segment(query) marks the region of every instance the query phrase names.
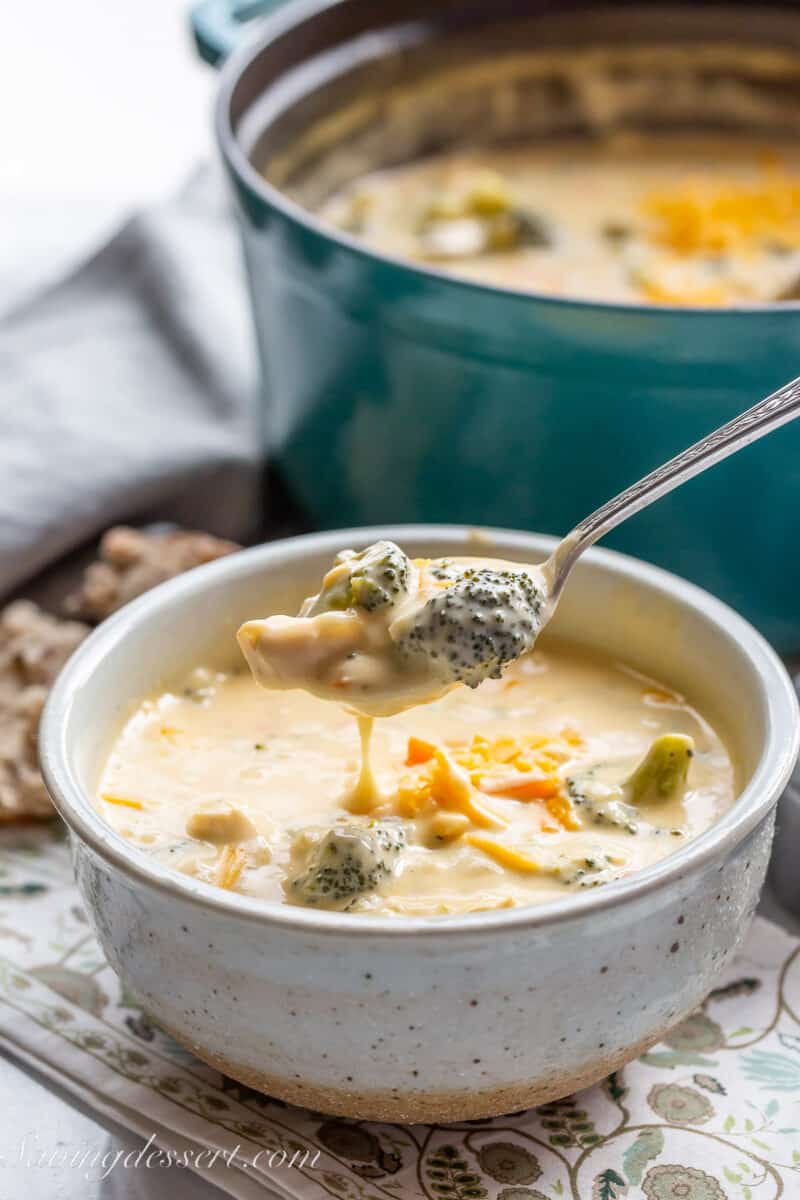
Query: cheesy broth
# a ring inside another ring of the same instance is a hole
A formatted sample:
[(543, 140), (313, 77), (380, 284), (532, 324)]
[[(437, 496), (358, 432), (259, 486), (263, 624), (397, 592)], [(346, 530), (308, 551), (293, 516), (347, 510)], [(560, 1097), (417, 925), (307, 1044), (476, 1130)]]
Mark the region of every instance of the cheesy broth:
[(330, 197), (320, 211), (324, 218), (382, 251), (432, 265), (470, 279), (516, 289), (590, 300), (696, 306), (724, 306), (800, 298), (800, 158), (796, 146), (774, 147), (741, 138), (619, 135), (590, 141), (436, 156), (365, 176)]
[[(245, 673), (217, 674), (199, 669), (181, 686), (146, 700), (121, 731), (103, 770), (97, 793), (97, 809), (119, 833), (150, 855), (184, 873), (252, 897), (374, 914), (438, 915), (534, 904), (625, 876), (671, 853), (714, 823), (736, 798), (733, 765), (720, 738), (684, 699), (618, 665), (553, 642), (510, 665), (501, 679), (488, 679), (474, 691), (460, 686), (434, 703), (375, 721), (372, 752), (376, 799), (367, 813), (354, 800), (360, 768), (359, 731), (351, 712), (301, 691), (264, 691)], [(691, 757), (685, 785), (663, 793), (626, 784), (654, 741), (666, 734)], [(348, 860), (347, 885), (309, 889), (310, 863), (317, 867), (316, 883), (333, 879), (331, 864), (347, 844), (358, 849)], [(333, 845), (331, 830), (345, 838)]]

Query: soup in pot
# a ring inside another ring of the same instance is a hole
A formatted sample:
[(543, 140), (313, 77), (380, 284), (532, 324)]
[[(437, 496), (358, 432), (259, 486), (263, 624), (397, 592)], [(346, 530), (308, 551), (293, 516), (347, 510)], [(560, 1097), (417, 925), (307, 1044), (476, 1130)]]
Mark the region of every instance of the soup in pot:
[(319, 212), (328, 221), (382, 252), (433, 266), (482, 283), (557, 296), (587, 300), (689, 306), (724, 306), (800, 299), (800, 153), (794, 145), (770, 146), (738, 137), (625, 135), (429, 157), (359, 178), (327, 199)]

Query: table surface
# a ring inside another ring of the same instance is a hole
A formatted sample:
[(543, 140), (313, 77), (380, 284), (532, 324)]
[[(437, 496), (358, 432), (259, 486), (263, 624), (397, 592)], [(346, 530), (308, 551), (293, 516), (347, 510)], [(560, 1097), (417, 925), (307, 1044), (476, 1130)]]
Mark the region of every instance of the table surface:
[[(167, 194), (181, 183), (195, 164), (214, 153), (209, 121), (215, 86), (214, 72), (196, 60), (186, 22), (187, 0), (40, 0), (35, 4), (8, 4), (2, 13), (4, 44), (8, 49), (0, 76), (0, 227), (15, 234), (0, 240), (0, 313), (13, 307), (82, 259), (134, 210)], [(109, 1120), (95, 1116), (36, 1073), (5, 1055), (0, 1058), (0, 1200), (137, 1200), (215, 1200), (222, 1193), (192, 1173), (179, 1170), (113, 1172), (104, 1180), (99, 1173), (48, 1165), (47, 1154), (57, 1148), (105, 1153), (137, 1148), (143, 1143)], [(761, 906), (763, 913), (799, 934), (800, 926), (767, 891)]]
[(38, 0), (34, 3), (7, 3), (2, 6), (3, 65), (0, 80), (0, 228), (14, 235), (0, 237), (0, 312), (80, 260), (132, 211), (169, 193), (186, 177), (194, 164), (213, 153), (210, 117), (216, 82), (215, 72), (196, 58), (187, 23), (188, 0)]

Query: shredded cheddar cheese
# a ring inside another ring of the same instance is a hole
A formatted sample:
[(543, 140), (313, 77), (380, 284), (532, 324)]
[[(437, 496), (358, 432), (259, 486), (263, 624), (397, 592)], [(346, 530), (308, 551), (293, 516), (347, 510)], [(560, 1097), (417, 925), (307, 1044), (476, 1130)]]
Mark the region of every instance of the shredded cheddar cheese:
[(430, 810), (434, 804), (431, 788), (431, 778), (427, 775), (401, 780), (394, 798), (394, 806), (398, 816), (410, 819), (416, 818)]
[(468, 834), (466, 840), (474, 847), (482, 851), (501, 865), (507, 868), (527, 873), (538, 873), (540, 869), (539, 865), (532, 859), (518, 851), (481, 834)]
[(651, 222), (650, 235), (653, 242), (679, 255), (720, 254), (730, 250), (758, 250), (768, 241), (788, 249), (800, 247), (800, 179), (777, 166), (763, 168), (760, 178), (751, 183), (730, 180), (725, 182), (700, 178), (681, 181), (673, 187), (650, 193), (642, 199), (642, 213)]
[(540, 734), (521, 737), (502, 737), (492, 740), (477, 733), (468, 746), (453, 749), (453, 758), (470, 773), (474, 786), (484, 789), (484, 782), (490, 781), (485, 790), (498, 791), (503, 790), (490, 784), (493, 777), (517, 781), (505, 768), (512, 768), (514, 772), (537, 772), (541, 775), (554, 776), (559, 767), (573, 756), (573, 751), (584, 743), (578, 732), (570, 728), (564, 730), (556, 737)]
[(659, 305), (690, 307), (716, 307), (724, 305), (729, 299), (729, 292), (719, 284), (693, 288), (679, 288), (670, 287), (659, 281), (640, 276), (639, 287), (642, 294), (651, 304)]
[(581, 825), (572, 802), (567, 793), (563, 790), (548, 798), (546, 802), (546, 806), (549, 813), (563, 828), (569, 831), (577, 831), (581, 829)]
[(434, 766), (431, 776), (431, 793), (435, 802), (447, 809), (454, 809), (463, 813), (475, 824), (483, 828), (503, 828), (509, 823), (485, 806), (476, 798), (468, 776), (464, 770), (457, 765), (447, 753), (440, 749), (435, 752)]
[(579, 830), (581, 826), (571, 801), (565, 792), (559, 769), (584, 742), (579, 732), (567, 727), (556, 737), (544, 735), (490, 738), (476, 733), (469, 744), (453, 746), (447, 751), (421, 738), (409, 737), (405, 765), (417, 769), (399, 784), (394, 800), (397, 815), (414, 819), (438, 808), (462, 813), (471, 824), (484, 829), (504, 828), (509, 824), (503, 816), (484, 804), (477, 793), (524, 802), (539, 802), (542, 806), (542, 832)]
[(121, 807), (125, 807), (137, 810), (144, 810), (144, 804), (140, 801), (136, 799), (124, 797), (106, 793), (101, 795), (101, 800), (109, 804)]
[(225, 889), (232, 889), (238, 881), (246, 864), (247, 858), (246, 852), (240, 847), (228, 844), (224, 847), (218, 860), (214, 874), (214, 883), (218, 886)]

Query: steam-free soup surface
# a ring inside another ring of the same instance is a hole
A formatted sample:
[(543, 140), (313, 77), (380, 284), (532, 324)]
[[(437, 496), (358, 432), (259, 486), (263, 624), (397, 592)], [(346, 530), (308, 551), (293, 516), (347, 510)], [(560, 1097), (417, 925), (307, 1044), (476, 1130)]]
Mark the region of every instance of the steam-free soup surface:
[(724, 306), (800, 298), (800, 155), (796, 147), (752, 142), (744, 138), (662, 136), (647, 138), (620, 135), (600, 140), (436, 156), (359, 178), (329, 199), (320, 211), (325, 218), (380, 250), (431, 265), (482, 282), (565, 297), (690, 306)]
[[(553, 642), (509, 667), (502, 679), (485, 681), (475, 692), (461, 687), (434, 703), (376, 722), (371, 753), (378, 791), (369, 812), (354, 801), (360, 763), (357, 725), (350, 712), (300, 691), (263, 691), (245, 672), (223, 675), (200, 669), (179, 686), (145, 701), (120, 733), (101, 776), (96, 804), (103, 815), (124, 837), (178, 871), (254, 897), (375, 914), (445, 914), (527, 905), (569, 894), (629, 874), (675, 851), (715, 822), (735, 799), (734, 769), (721, 739), (681, 696), (618, 665)], [(631, 775), (659, 735), (676, 735), (663, 744), (694, 747), (685, 784), (670, 790), (631, 788)], [(344, 885), (328, 886), (343, 846), (351, 858)]]

